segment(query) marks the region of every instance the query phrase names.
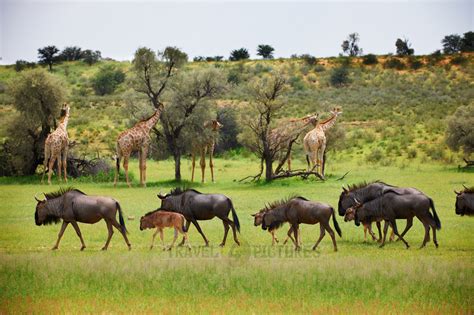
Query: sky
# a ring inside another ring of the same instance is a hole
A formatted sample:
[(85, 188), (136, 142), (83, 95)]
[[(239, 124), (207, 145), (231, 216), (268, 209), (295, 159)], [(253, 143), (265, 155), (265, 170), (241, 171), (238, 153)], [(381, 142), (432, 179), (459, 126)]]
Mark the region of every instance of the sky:
[(136, 49), (143, 46), (162, 51), (166, 46), (175, 46), (186, 52), (191, 59), (195, 56), (223, 56), (227, 59), (231, 50), (243, 47), (248, 49), (252, 58), (257, 58), (256, 49), (259, 44), (269, 44), (275, 48), (275, 57), (288, 57), (293, 54), (307, 53), (319, 57), (337, 56), (341, 51), (341, 44), (349, 33), (357, 32), (360, 36), (360, 45), (365, 53), (384, 54), (394, 52), (396, 38), (408, 38), (417, 54), (427, 54), (441, 48), (441, 39), (446, 35), (455, 33), (460, 34), (474, 30), (474, 1), (449, 0), (441, 1), (418, 0), (392, 1), (286, 1), (199, 1), (195, 0), (161, 1), (118, 1), (102, 0), (98, 1), (44, 0), (0, 0), (0, 64), (11, 64), (20, 59), (37, 62), (37, 48), (55, 44), (60, 50), (69, 45), (101, 51), (103, 57), (108, 57), (118, 60), (131, 60)]

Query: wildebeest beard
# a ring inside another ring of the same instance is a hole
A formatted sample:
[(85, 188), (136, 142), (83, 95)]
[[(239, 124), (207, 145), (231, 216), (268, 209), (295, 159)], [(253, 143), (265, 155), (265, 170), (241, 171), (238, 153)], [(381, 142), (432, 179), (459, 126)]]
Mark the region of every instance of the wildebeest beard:
[(56, 224), (60, 222), (61, 222), (61, 218), (55, 215), (49, 214), (48, 214), (42, 223), (43, 225)]

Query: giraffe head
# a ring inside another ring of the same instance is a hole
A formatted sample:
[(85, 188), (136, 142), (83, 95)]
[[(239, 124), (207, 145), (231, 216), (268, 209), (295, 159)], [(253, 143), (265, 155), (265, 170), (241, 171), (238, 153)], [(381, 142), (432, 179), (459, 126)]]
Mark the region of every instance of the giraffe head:
[(306, 124), (310, 124), (314, 126), (318, 123), (319, 119), (319, 114), (317, 113), (313, 113), (315, 114), (309, 114), (303, 118), (303, 122)]
[(333, 110), (330, 111), (331, 114), (335, 116), (338, 116), (342, 114), (343, 112), (341, 107), (334, 107)]
[(204, 127), (209, 128), (207, 127), (211, 128), (212, 131), (216, 131), (220, 130), (223, 126), (217, 119), (214, 119), (209, 121), (204, 124)]
[(63, 117), (67, 115), (69, 115), (70, 108), (68, 103), (64, 102), (61, 108), (61, 111), (60, 116)]

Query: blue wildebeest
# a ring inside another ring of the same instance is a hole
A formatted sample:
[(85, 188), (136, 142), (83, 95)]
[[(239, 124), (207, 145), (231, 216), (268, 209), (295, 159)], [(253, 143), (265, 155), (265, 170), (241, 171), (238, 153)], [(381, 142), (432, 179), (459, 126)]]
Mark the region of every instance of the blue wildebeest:
[[(130, 251), (131, 246), (126, 235), (126, 229), (120, 205), (117, 201), (109, 197), (99, 196), (89, 196), (79, 190), (70, 187), (66, 189), (61, 189), (55, 192), (45, 194), (45, 199), (41, 200), (34, 196), (37, 202), (35, 214), (35, 222), (37, 226), (55, 223), (63, 221), (56, 244), (52, 249), (58, 249), (59, 243), (64, 232), (69, 223), (73, 226), (82, 244), (81, 251), (86, 247), (77, 222), (92, 224), (104, 219), (107, 225), (108, 231), (108, 238), (102, 250), (107, 250), (110, 241), (113, 234), (113, 227), (117, 228), (123, 236)], [(117, 209), (119, 213), (119, 223), (117, 222), (116, 217)]]
[[(385, 220), (384, 233), (382, 243), (380, 247), (384, 246), (389, 225), (391, 225), (395, 234), (404, 242), (407, 248), (409, 248), (408, 243), (404, 240), (403, 235), (399, 235), (396, 223), (396, 219), (412, 219), (416, 216), (422, 223), (425, 229), (425, 236), (422, 244), (420, 248), (424, 247), (430, 239), (429, 233), (430, 227), (433, 229), (433, 242), (437, 248), (438, 244), (436, 237), (436, 230), (441, 228), (441, 223), (436, 212), (432, 199), (423, 194), (411, 194), (399, 195), (392, 192), (388, 192), (377, 198), (367, 202), (362, 203), (355, 199), (355, 205), (347, 210), (345, 216), (346, 221), (355, 220), (356, 226), (363, 222), (371, 222)], [(433, 213), (430, 213), (430, 207)]]
[(272, 230), (277, 228), (287, 221), (290, 225), (294, 235), (295, 250), (300, 249), (299, 224), (315, 224), (320, 223), (320, 235), (312, 249), (315, 250), (325, 235), (325, 230), (329, 233), (331, 237), (335, 251), (337, 251), (337, 246), (334, 232), (329, 224), (331, 215), (333, 219), (333, 224), (339, 236), (343, 235), (336, 220), (335, 211), (330, 205), (318, 202), (310, 201), (303, 197), (289, 197), (289, 198), (274, 202), (267, 206), (269, 210), (264, 213), (262, 221), (262, 229), (265, 230), (267, 229)]
[[(262, 209), (258, 212), (254, 214), (251, 214), (252, 217), (254, 217), (254, 226), (257, 226), (262, 225), (263, 219), (264, 214), (270, 210), (269, 206), (264, 206), (266, 207)], [(279, 242), (279, 241), (275, 234), (276, 230), (280, 227), (276, 227), (274, 228), (269, 228), (268, 231), (271, 234), (272, 238), (272, 246)], [(290, 238), (296, 246), (296, 243), (291, 234), (293, 233), (293, 229), (290, 225), (290, 228), (287, 233), (287, 237), (283, 243), (285, 245)]]
[(463, 185), (465, 189), (459, 192), (454, 191), (456, 194), (455, 213), (462, 216), (467, 215), (469, 216), (474, 215), (474, 187), (469, 188)]
[[(413, 188), (398, 187), (390, 185), (380, 181), (370, 182), (371, 183), (364, 182), (359, 184), (349, 185), (348, 188), (342, 187), (343, 190), (340, 196), (338, 204), (338, 212), (340, 216), (344, 216), (347, 209), (356, 205), (355, 200), (357, 199), (360, 203), (364, 203), (380, 197), (385, 193), (391, 192), (397, 195), (415, 194), (415, 195), (419, 194), (423, 195), (423, 193), (417, 189)], [(407, 224), (404, 230), (400, 236), (404, 236), (412, 226), (413, 222), (413, 217), (407, 218)], [(379, 234), (379, 241), (381, 241), (382, 237), (380, 221), (376, 221)], [(371, 223), (367, 227), (371, 232)]]
[[(169, 194), (163, 195), (160, 192), (157, 196), (161, 201), (161, 209), (168, 211), (181, 213), (186, 219), (186, 231), (192, 222), (205, 241), (207, 247), (209, 242), (198, 224), (198, 220), (209, 220), (216, 217), (222, 220), (224, 227), (224, 236), (220, 246), (224, 246), (226, 242), (229, 226), (232, 226), (234, 240), (239, 246), (240, 243), (237, 237), (236, 231), (240, 231), (240, 223), (231, 199), (224, 195), (220, 194), (204, 194), (192, 189), (188, 189), (184, 190), (178, 187), (172, 190)], [(228, 219), (229, 211), (232, 211), (233, 220)], [(180, 245), (184, 244), (185, 240), (184, 237)]]

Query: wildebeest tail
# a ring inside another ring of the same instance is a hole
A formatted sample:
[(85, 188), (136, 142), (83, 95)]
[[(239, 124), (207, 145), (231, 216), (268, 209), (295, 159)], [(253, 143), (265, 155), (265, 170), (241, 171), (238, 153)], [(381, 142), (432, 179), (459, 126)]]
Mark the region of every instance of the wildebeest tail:
[(230, 206), (232, 211), (233, 221), (238, 231), (240, 232), (240, 225), (239, 220), (234, 207), (232, 201), (229, 199), (228, 198), (229, 206)]
[(334, 228), (335, 226), (336, 231), (341, 238), (342, 236), (342, 232), (336, 219), (335, 210), (331, 207), (333, 222)]
[(439, 218), (436, 212), (433, 200), (430, 198), (429, 197), (430, 206), (433, 212), (434, 219), (436, 227), (438, 230), (441, 229), (441, 223)]
[(122, 232), (127, 233), (127, 231), (124, 220), (121, 208), (119, 203), (117, 202), (116, 201), (116, 205), (119, 212), (119, 222), (121, 226)]
[(183, 215), (182, 217), (182, 228), (183, 232), (187, 232), (186, 224), (185, 223), (185, 219)]

